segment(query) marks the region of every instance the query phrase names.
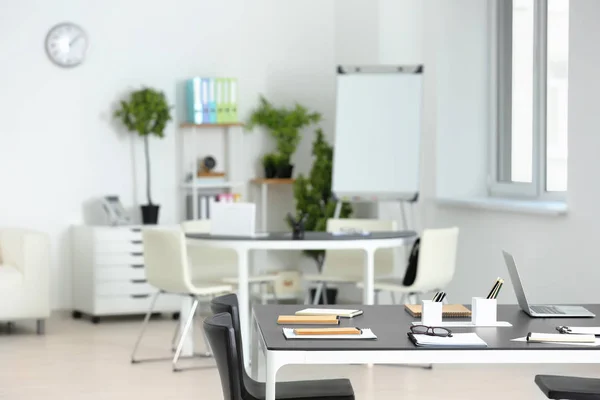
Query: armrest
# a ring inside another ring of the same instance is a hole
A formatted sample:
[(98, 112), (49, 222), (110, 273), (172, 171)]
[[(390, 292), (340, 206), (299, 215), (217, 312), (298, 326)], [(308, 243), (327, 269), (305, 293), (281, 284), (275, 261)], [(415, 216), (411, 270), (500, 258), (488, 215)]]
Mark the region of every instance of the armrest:
[(29, 278), (48, 280), (49, 274), (50, 245), (48, 235), (39, 232), (22, 229), (16, 229), (12, 228), (0, 230), (0, 259), (3, 264), (11, 265), (19, 270), (24, 275), (25, 281)]

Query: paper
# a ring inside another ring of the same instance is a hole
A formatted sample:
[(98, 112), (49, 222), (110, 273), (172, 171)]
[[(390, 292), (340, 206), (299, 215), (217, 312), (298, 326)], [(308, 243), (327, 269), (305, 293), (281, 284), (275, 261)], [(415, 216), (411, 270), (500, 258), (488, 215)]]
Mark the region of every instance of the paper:
[(336, 315), (342, 317), (353, 317), (363, 314), (362, 310), (344, 309), (317, 308), (310, 308), (304, 309), (296, 312), (295, 315), (303, 315), (307, 316), (310, 315), (314, 316), (329, 315)]
[(373, 340), (378, 338), (370, 329), (362, 329), (362, 334), (360, 335), (353, 334), (349, 335), (296, 335), (293, 328), (283, 328), (283, 333), (286, 339), (299, 339), (297, 340), (306, 339), (329, 339), (342, 340), (347, 339), (360, 340), (364, 340), (368, 339)]
[[(486, 324), (477, 325), (470, 321), (443, 321), (435, 326), (442, 327), (450, 328), (469, 327), (511, 327), (512, 325), (511, 323), (504, 321), (498, 321)], [(422, 321), (415, 321), (411, 323), (414, 325), (423, 325)]]
[(487, 343), (480, 338), (476, 333), (457, 333), (449, 337), (432, 336), (421, 334), (413, 334), (417, 346), (430, 347), (482, 347), (487, 347)]
[[(569, 342), (546, 342), (540, 343), (536, 342), (531, 344), (550, 344), (571, 345), (580, 346), (595, 347), (600, 346), (600, 338), (596, 338), (595, 343)], [(510, 341), (521, 342), (527, 342), (526, 337), (521, 337), (513, 339)]]
[(539, 333), (531, 332), (529, 335), (529, 342), (578, 342), (595, 343), (595, 335), (571, 334), (549, 333)]

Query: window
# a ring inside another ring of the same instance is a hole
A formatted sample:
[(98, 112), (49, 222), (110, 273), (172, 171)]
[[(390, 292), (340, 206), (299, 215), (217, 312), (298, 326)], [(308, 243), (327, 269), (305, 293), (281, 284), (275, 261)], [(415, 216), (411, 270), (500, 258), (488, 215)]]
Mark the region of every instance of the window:
[(567, 190), (568, 41), (569, 0), (495, 0), (492, 12), (492, 93), (491, 110), (493, 127), (491, 180), (490, 191), (492, 195), (513, 195), (544, 198), (560, 198)]

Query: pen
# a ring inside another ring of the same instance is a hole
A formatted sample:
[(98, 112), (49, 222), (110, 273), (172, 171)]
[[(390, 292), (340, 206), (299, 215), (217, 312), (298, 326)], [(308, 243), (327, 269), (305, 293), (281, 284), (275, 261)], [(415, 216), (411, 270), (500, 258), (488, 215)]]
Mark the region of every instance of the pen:
[(491, 299), (494, 292), (498, 284), (499, 284), (500, 278), (498, 277), (496, 281), (491, 290), (486, 298), (487, 299)]
[(497, 298), (500, 291), (503, 285), (504, 281), (505, 280), (501, 279), (499, 285), (498, 285), (494, 294), (492, 298), (495, 299)]
[(443, 302), (443, 301), (445, 298), (447, 294), (444, 292), (443, 293), (443, 294), (441, 298), (440, 297), (439, 302)]
[(438, 297), (440, 294), (440, 292), (436, 292), (432, 299), (432, 302), (436, 302)]

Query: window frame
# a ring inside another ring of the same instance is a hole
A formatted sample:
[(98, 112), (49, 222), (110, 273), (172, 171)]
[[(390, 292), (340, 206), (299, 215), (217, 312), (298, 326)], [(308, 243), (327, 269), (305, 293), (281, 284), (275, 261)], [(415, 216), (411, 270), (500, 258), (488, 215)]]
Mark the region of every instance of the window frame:
[[(493, 197), (507, 197), (535, 199), (545, 201), (565, 201), (567, 191), (552, 192), (546, 191), (546, 155), (547, 61), (547, 36), (548, 0), (534, 0), (533, 96), (532, 100), (533, 110), (532, 139), (532, 183), (510, 182), (500, 179), (501, 175), (510, 173), (511, 157), (512, 77), (512, 16), (513, 0), (489, 0), (490, 52), (490, 133), (490, 169), (488, 187), (488, 194)], [(504, 57), (499, 57), (502, 51), (506, 52)], [(508, 108), (509, 112), (502, 112)]]

